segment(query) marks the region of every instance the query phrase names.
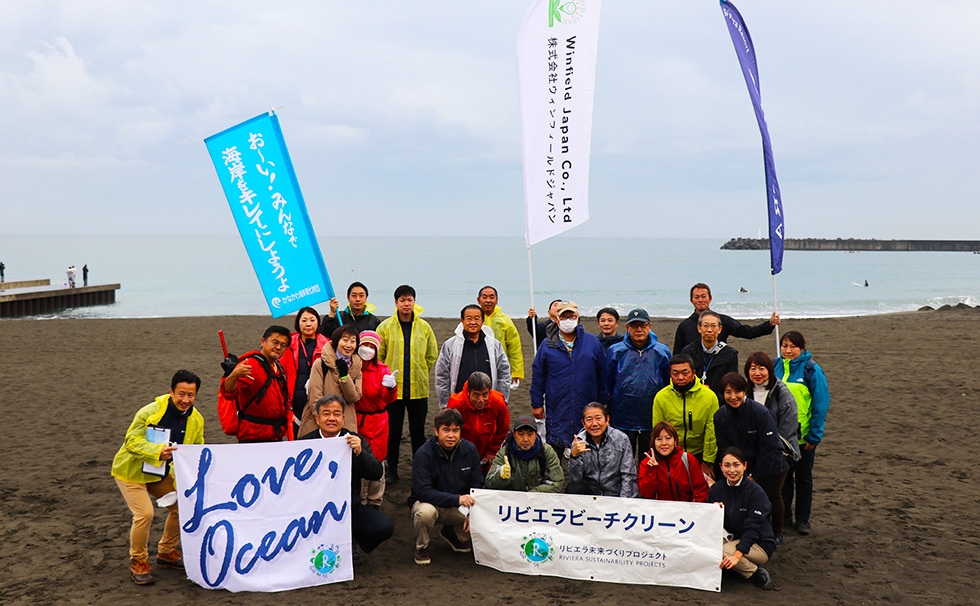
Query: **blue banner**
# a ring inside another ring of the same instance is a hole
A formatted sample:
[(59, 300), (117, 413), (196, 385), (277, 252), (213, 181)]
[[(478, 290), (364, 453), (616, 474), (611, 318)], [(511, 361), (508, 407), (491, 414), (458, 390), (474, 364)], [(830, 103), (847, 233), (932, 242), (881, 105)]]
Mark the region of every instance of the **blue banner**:
[(333, 298), (334, 293), (276, 115), (270, 111), (207, 138), (205, 142), (235, 219), (238, 229), (273, 317), (280, 317)]
[(728, 27), (751, 99), (762, 137), (768, 206), (770, 251), (772, 275), (781, 272), (785, 236), (783, 206), (772, 153), (769, 133), (762, 104), (757, 65), (756, 56), (749, 32), (741, 15), (732, 3), (725, 0), (721, 0), (721, 9)]

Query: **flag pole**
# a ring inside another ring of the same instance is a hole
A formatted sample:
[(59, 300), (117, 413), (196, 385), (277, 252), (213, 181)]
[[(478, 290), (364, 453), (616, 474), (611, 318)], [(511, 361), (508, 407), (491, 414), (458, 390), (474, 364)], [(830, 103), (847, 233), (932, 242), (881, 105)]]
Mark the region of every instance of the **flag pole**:
[[(529, 243), (527, 246), (529, 273), (530, 294), (531, 308), (535, 308), (534, 298), (533, 275), (531, 253), (531, 247)], [(532, 336), (534, 357), (536, 357), (537, 353), (537, 336), (536, 332), (537, 324), (537, 317), (535, 316), (532, 320)]]
[[(772, 273), (772, 285), (774, 304), (774, 313), (778, 314), (778, 303), (776, 294), (776, 290), (775, 273)], [(780, 352), (780, 344), (779, 327), (778, 323), (775, 327), (776, 342), (777, 346), (776, 353)]]

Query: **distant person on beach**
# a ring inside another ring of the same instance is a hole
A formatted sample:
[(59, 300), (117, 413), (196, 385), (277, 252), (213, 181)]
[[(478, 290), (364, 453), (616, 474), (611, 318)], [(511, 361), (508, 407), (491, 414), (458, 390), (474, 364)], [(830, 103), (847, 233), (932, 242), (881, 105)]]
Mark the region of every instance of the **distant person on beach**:
[(715, 312), (709, 310), (701, 313), (698, 324), (699, 340), (686, 346), (681, 353), (688, 355), (693, 360), (695, 372), (704, 384), (710, 387), (718, 396), (721, 402), (720, 380), (726, 374), (732, 372), (738, 372), (738, 351), (717, 338), (722, 329), (722, 321), (720, 315)]
[(431, 561), (428, 549), (431, 532), (437, 522), (442, 524), (441, 536), (454, 551), (461, 553), (471, 552), (471, 542), (469, 536), (469, 516), (460, 510), (475, 505), (474, 497), (470, 495), (471, 489), (484, 487), (484, 479), (480, 471), (480, 457), (474, 445), (461, 437), (463, 418), (458, 410), (446, 409), (437, 414), (434, 420), (434, 435), (417, 450), (413, 463), (413, 477), (411, 494), (409, 499), (416, 538), (414, 560), (417, 565), (428, 565)]
[[(695, 310), (691, 315), (680, 323), (676, 331), (672, 350), (674, 354), (680, 353), (684, 347), (699, 340), (698, 319), (701, 313), (708, 310), (712, 299), (710, 289), (705, 283), (697, 283), (690, 289), (690, 300)], [(719, 314), (722, 326), (721, 331), (717, 336), (718, 340), (726, 342), (730, 336), (746, 339), (752, 339), (772, 333), (780, 322), (780, 315), (774, 312), (768, 320), (754, 326), (745, 325), (727, 315)]]
[(724, 503), (724, 528), (730, 537), (724, 540), (723, 555), (720, 567), (725, 570), (732, 570), (762, 589), (774, 589), (768, 570), (760, 567), (770, 559), (776, 548), (776, 542), (769, 522), (770, 504), (763, 489), (756, 483), (745, 478), (747, 459), (738, 448), (732, 447), (723, 452), (721, 458), (721, 477), (708, 491), (708, 503)]
[(459, 411), (463, 417), (462, 438), (474, 444), (481, 458), (481, 473), (486, 475), (491, 462), (503, 443), (509, 429), (510, 417), (504, 397), (498, 390), (492, 389), (493, 384), (491, 378), (485, 373), (477, 371), (471, 374), (460, 392), (452, 395), (449, 400), (448, 407)]
[(546, 441), (561, 453), (571, 446), (573, 437), (581, 427), (581, 412), (583, 407), (591, 402), (601, 402), (606, 400), (603, 372), (605, 354), (596, 337), (585, 331), (579, 322), (578, 308), (573, 301), (559, 301), (557, 308), (558, 323), (550, 323), (547, 328), (547, 341), (539, 348), (533, 364), (530, 392), (532, 411), (535, 419), (546, 419)]
[(353, 544), (352, 564), (359, 564), (362, 558), (356, 547), (368, 554), (383, 542), (391, 538), (394, 532), (394, 523), (376, 508), (362, 506), (360, 496), (364, 481), (377, 481), (383, 477), (383, 464), (374, 456), (369, 442), (356, 432), (351, 432), (344, 427), (345, 411), (346, 407), (342, 398), (336, 395), (326, 395), (310, 406), (315, 409), (316, 428), (298, 438), (303, 440), (340, 437), (345, 439), (352, 452), (351, 472), (350, 525)]
[[(357, 432), (355, 405), (362, 397), (362, 362), (357, 353), (360, 343), (356, 327), (351, 323), (336, 329), (328, 342), (323, 345), (319, 358), (312, 365), (308, 391), (309, 401), (316, 402), (325, 395), (336, 395), (342, 397), (346, 403), (344, 425), (348, 431)], [(308, 406), (303, 411), (298, 435), (304, 435), (316, 428), (315, 411)]]
[(88, 275), (89, 271), (87, 265), (88, 264), (84, 264), (82, 269), (83, 281), (83, 286), (87, 286), (88, 280)]
[(301, 419), (308, 400), (307, 387), (313, 364), (320, 358), (321, 352), (328, 339), (317, 332), (319, 327), (320, 317), (317, 311), (311, 307), (305, 307), (297, 312), (294, 322), (295, 331), (290, 337), (289, 347), (280, 359), (286, 374), (286, 381), (294, 418), (297, 423)]
[(774, 363), (776, 377), (784, 382), (797, 400), (801, 439), (800, 459), (792, 465), (783, 487), (783, 497), (786, 514), (784, 526), (793, 526), (792, 511), (794, 488), (796, 493), (795, 516), (797, 533), (806, 536), (811, 533), (810, 519), (813, 493), (813, 470), (816, 450), (823, 438), (824, 425), (829, 408), (830, 396), (826, 377), (820, 366), (813, 362), (811, 355), (806, 349), (806, 343), (802, 334), (797, 331), (791, 331), (782, 335), (780, 345), (781, 355)]
[(148, 560), (148, 538), (154, 515), (154, 500), (169, 511), (157, 550), (157, 566), (184, 570), (182, 553), (178, 549), (180, 533), (172, 460), (174, 451), (182, 444), (203, 444), (203, 417), (193, 406), (201, 381), (197, 375), (187, 370), (179, 370), (172, 376), (170, 392), (160, 396), (137, 412), (126, 434), (126, 438), (113, 460), (111, 473), (133, 516), (130, 538), (130, 568), (132, 581), (141, 586), (155, 583)]
[[(372, 453), (384, 463), (387, 457), (389, 434), (389, 416), (386, 407), (397, 398), (397, 382), (387, 365), (378, 360), (377, 352), (380, 348), (381, 336), (372, 331), (365, 331), (360, 334), (360, 343), (357, 356), (362, 360), (362, 395), (355, 405), (357, 424), (357, 433), (370, 442)], [(367, 481), (362, 482), (361, 502), (366, 505), (377, 508), (382, 504), (386, 481), (384, 476), (378, 480)]]
[(509, 361), (502, 345), (494, 336), (493, 331), (484, 324), (484, 311), (479, 305), (471, 304), (461, 309), (461, 322), (457, 327), (454, 335), (444, 342), (435, 365), (435, 383), (440, 408), (446, 408), (452, 395), (462, 392), (464, 384), (472, 373), (479, 371), (488, 375), (491, 379), (493, 389), (502, 394), (505, 400), (509, 398), (511, 379)]
[(677, 431), (669, 422), (661, 421), (653, 429), (649, 450), (639, 466), (638, 486), (641, 497), (649, 499), (690, 502), (706, 502), (709, 488), (698, 459), (681, 448)]
[(649, 314), (645, 309), (634, 309), (628, 313), (626, 324), (627, 335), (625, 339), (609, 348), (606, 357), (604, 373), (613, 426), (628, 435), (634, 454), (649, 447), (652, 427), (651, 413), (654, 397), (669, 383), (669, 370), (670, 350), (660, 342), (652, 331)]
[(0, 282), (4, 282), (5, 280), (5, 265), (1, 260), (0, 262)]
[(526, 326), (528, 333), (534, 335), (536, 330), (537, 347), (540, 348), (541, 344), (547, 337), (547, 328), (549, 324), (557, 323), (558, 319), (557, 312), (557, 305), (563, 300), (557, 299), (550, 303), (548, 310), (548, 318), (544, 320), (537, 319), (535, 308), (530, 308), (528, 312), (528, 316), (526, 320)]
[(219, 390), (220, 396), (236, 401), (239, 423), (237, 436), (239, 443), (262, 442), (279, 442), (287, 433), (292, 437), (290, 402), (285, 372), (279, 360), (286, 351), (290, 342), (290, 330), (285, 327), (273, 324), (263, 333), (259, 349), (244, 355), (228, 376), (222, 379)]
[(398, 460), (405, 415), (407, 410), (413, 455), (425, 442), (425, 423), (427, 412), (429, 389), (429, 374), (438, 356), (438, 348), (435, 336), (429, 324), (419, 317), (423, 309), (415, 304), (416, 290), (408, 285), (400, 285), (394, 292), (396, 313), (382, 322), (376, 329), (382, 340), (378, 356), (395, 373), (398, 389), (398, 399), (388, 405), (389, 417), (389, 443), (387, 465), (387, 480), (391, 485), (398, 481)]
[(618, 311), (610, 307), (601, 309), (596, 316), (600, 333), (598, 339), (604, 350), (608, 353), (610, 347), (622, 341), (625, 337), (617, 331), (619, 325), (620, 317)]
[(486, 488), (496, 490), (511, 490), (521, 492), (535, 492), (560, 493), (564, 482), (564, 475), (559, 458), (551, 446), (544, 442), (537, 432), (537, 425), (533, 417), (524, 415), (514, 422), (512, 431), (496, 454), (486, 478)]
[(584, 406), (581, 415), (582, 430), (575, 435), (572, 443), (568, 465), (569, 484), (565, 493), (628, 498), (638, 498), (637, 468), (627, 435), (609, 425), (609, 415), (607, 409), (596, 401)]
[(509, 361), (513, 386), (516, 388), (524, 377), (524, 366), (521, 339), (512, 319), (501, 311), (498, 305), (498, 294), (496, 288), (488, 285), (483, 287), (478, 293), (477, 302), (485, 312), (485, 322), (493, 331), (494, 335), (503, 347)]
[(700, 461), (703, 473), (714, 478), (713, 466), (717, 451), (713, 416), (719, 405), (717, 396), (710, 388), (702, 384), (694, 372), (693, 363), (690, 357), (684, 354), (673, 355), (669, 361), (670, 383), (655, 395), (652, 411), (652, 424), (656, 426), (663, 421), (668, 421), (678, 432), (678, 441), (681, 448), (695, 456)]
[(70, 288), (75, 288), (76, 271), (75, 267), (71, 264), (66, 271), (68, 286)]
[(347, 293), (348, 306), (342, 310), (338, 311), (338, 303), (335, 297), (329, 301), (330, 311), (329, 315), (323, 317), (319, 332), (329, 338), (337, 328), (343, 325), (353, 324), (358, 333), (368, 330), (375, 331), (382, 321), (374, 315), (375, 306), (367, 303), (368, 293), (367, 287), (360, 282), (355, 281), (348, 286)]

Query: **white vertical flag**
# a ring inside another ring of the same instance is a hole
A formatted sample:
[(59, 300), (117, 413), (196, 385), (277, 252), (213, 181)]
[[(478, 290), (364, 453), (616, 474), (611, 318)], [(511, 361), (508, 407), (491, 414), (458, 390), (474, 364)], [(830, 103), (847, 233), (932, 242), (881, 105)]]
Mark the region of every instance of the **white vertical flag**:
[(589, 219), (588, 200), (589, 168), (597, 45), (601, 0), (534, 0), (523, 20), (518, 39), (517, 55), (521, 120), (527, 245), (530, 246), (585, 222)]

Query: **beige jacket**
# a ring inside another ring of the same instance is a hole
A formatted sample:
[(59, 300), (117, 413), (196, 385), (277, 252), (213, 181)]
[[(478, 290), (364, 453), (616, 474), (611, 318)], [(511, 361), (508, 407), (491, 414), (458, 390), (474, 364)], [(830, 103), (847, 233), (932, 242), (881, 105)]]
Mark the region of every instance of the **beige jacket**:
[(354, 433), (357, 427), (354, 404), (360, 400), (362, 392), (361, 359), (354, 353), (348, 375), (341, 383), (336, 366), (337, 356), (329, 342), (323, 346), (320, 358), (312, 364), (308, 388), (308, 402), (303, 411), (300, 427), (296, 435), (302, 436), (316, 429), (315, 406), (317, 400), (326, 395), (337, 395), (342, 397), (346, 403), (345, 410), (344, 428)]

